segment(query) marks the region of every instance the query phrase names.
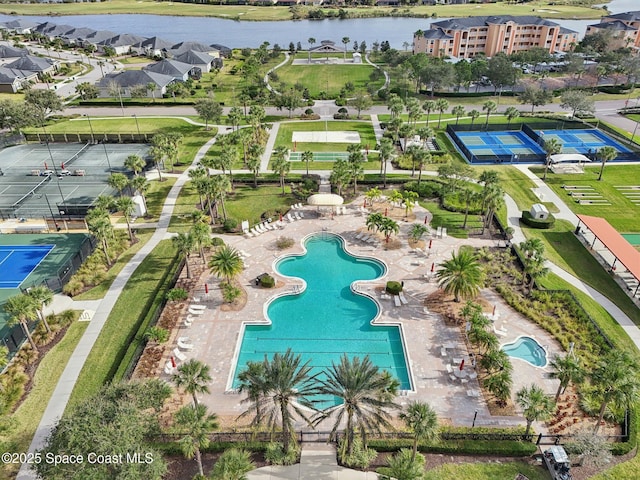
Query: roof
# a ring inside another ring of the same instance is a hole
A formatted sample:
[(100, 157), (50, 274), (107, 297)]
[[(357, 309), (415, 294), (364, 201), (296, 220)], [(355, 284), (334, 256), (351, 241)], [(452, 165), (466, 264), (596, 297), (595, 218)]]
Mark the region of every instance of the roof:
[(54, 66), (56, 62), (50, 58), (42, 57), (37, 57), (29, 55), (25, 55), (10, 63), (6, 65), (6, 67), (15, 69), (39, 72), (46, 70)]
[(591, 162), (592, 160), (585, 156), (581, 154), (572, 153), (570, 154), (555, 154), (550, 156), (551, 163), (572, 162)]
[(440, 28), (447, 30), (451, 29), (456, 30), (462, 30), (475, 27), (483, 27), (492, 24), (505, 24), (509, 22), (515, 23), (521, 25), (541, 25), (553, 27), (558, 27), (557, 23), (535, 16), (517, 16), (505, 15), (503, 16), (477, 16), (462, 18), (454, 18), (437, 22), (431, 23), (431, 29)]
[(611, 30), (624, 31), (636, 31), (637, 29), (629, 26), (623, 22), (619, 20), (613, 20), (615, 21), (602, 22), (597, 24), (589, 25), (589, 27), (594, 28)]
[(640, 11), (628, 11), (630, 12), (618, 13), (620, 14), (607, 15), (606, 18), (610, 18), (629, 21), (640, 21)]
[(214, 49), (219, 51), (221, 56), (222, 55), (228, 57), (232, 52), (231, 48), (228, 47), (220, 44), (214, 44), (216, 43), (209, 45)]
[(179, 61), (173, 60), (165, 59), (161, 61), (150, 65), (145, 67), (144, 70), (161, 74), (165, 75), (176, 76), (176, 75), (182, 77), (184, 74), (189, 72), (193, 67), (191, 64), (185, 63)]
[(205, 52), (201, 52), (190, 50), (174, 57), (174, 60), (188, 64), (193, 65), (206, 65), (210, 64), (214, 62), (215, 58)]
[(568, 463), (569, 461), (568, 455), (562, 446), (555, 446), (555, 445), (548, 448), (545, 453), (548, 452), (552, 454), (556, 463)]
[(422, 36), (427, 39), (446, 39), (448, 40), (453, 39), (453, 36), (447, 34), (440, 28), (432, 28), (432, 29), (424, 31)]
[(58, 36), (68, 32), (74, 29), (74, 27), (69, 25), (62, 25), (50, 22), (46, 22), (38, 25), (35, 30), (40, 33), (45, 34), (51, 36)]
[(198, 51), (203, 52), (207, 52), (215, 50), (214, 48), (204, 44), (198, 42), (190, 41), (186, 41), (175, 44), (169, 49), (169, 53), (175, 56), (183, 53), (190, 50)]
[(36, 73), (31, 71), (25, 71), (17, 69), (9, 68), (0, 65), (0, 84), (13, 84), (17, 80), (22, 79), (26, 79), (32, 77), (36, 75)]
[(20, 19), (16, 19), (10, 21), (4, 22), (0, 25), (2, 25), (9, 29), (23, 29), (27, 28), (29, 29), (33, 29), (39, 25), (31, 20)]
[(19, 57), (24, 56), (29, 54), (28, 50), (23, 48), (17, 48), (6, 45), (0, 45), (0, 58), (6, 58)]
[(86, 39), (89, 35), (94, 34), (97, 30), (86, 27), (79, 27), (71, 30), (61, 35), (61, 38), (77, 40), (78, 39)]
[(107, 88), (110, 82), (114, 82), (123, 87), (131, 87), (153, 83), (160, 87), (166, 86), (174, 81), (174, 77), (146, 70), (126, 70), (119, 73), (106, 75), (99, 83), (99, 86)]
[(101, 30), (99, 31), (95, 31), (92, 33), (90, 33), (84, 37), (85, 41), (91, 42), (96, 44), (113, 37), (117, 36), (117, 34), (113, 32), (105, 30)]
[(320, 194), (315, 194), (308, 197), (307, 202), (308, 205), (321, 206), (333, 206), (342, 205), (344, 201), (343, 197), (337, 194), (333, 194), (319, 193)]
[(153, 37), (148, 38), (134, 45), (135, 47), (146, 48), (154, 50), (168, 49), (174, 44), (169, 41), (156, 36)]
[(138, 43), (142, 42), (145, 38), (140, 36), (129, 34), (119, 34), (110, 38), (100, 41), (99, 44), (105, 46), (119, 47), (120, 46), (131, 46)]
[(638, 280), (640, 280), (640, 253), (619, 233), (603, 218), (584, 215), (576, 215), (582, 223), (596, 236), (615, 257), (619, 262), (623, 264), (630, 273)]

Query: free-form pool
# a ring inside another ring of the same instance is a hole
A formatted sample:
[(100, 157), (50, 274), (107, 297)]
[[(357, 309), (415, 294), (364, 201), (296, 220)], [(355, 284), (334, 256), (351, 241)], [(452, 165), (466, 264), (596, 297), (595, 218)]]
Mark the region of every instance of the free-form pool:
[(326, 233), (308, 236), (304, 243), (307, 252), (302, 255), (290, 255), (277, 262), (275, 269), (284, 276), (301, 278), (307, 283), (303, 293), (280, 296), (269, 303), (266, 312), (270, 324), (246, 324), (234, 373), (233, 388), (237, 387), (237, 375), (245, 368), (247, 361), (262, 361), (266, 355), (270, 359), (276, 351), (283, 353), (290, 347), (295, 354), (301, 354), (303, 361), (311, 360), (314, 374), (336, 363), (345, 352), (351, 358), (369, 356), (374, 364), (394, 375), (401, 383), (400, 389), (407, 390), (411, 388), (400, 328), (396, 326), (371, 325), (371, 321), (379, 314), (378, 305), (371, 298), (352, 292), (350, 286), (355, 280), (372, 280), (383, 276), (387, 267), (378, 260), (353, 256), (345, 251), (342, 237)]
[(521, 336), (513, 342), (502, 345), (502, 350), (506, 352), (510, 357), (517, 358), (525, 361), (536, 367), (544, 367), (547, 363), (547, 354), (545, 349), (533, 338), (525, 336)]

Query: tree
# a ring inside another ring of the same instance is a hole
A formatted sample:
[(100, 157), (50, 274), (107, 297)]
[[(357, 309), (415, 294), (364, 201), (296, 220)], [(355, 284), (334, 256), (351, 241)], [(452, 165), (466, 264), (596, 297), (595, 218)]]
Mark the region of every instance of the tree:
[(438, 123), (437, 128), (440, 128), (442, 114), (449, 108), (449, 104), (446, 100), (441, 98), (436, 101), (435, 109), (439, 112)]
[(314, 161), (313, 160), (313, 152), (307, 150), (301, 153), (301, 161), (305, 163), (306, 167), (306, 174), (308, 177), (309, 173), (309, 163)]
[(44, 312), (44, 308), (52, 303), (54, 298), (54, 294), (47, 286), (43, 285), (39, 285), (29, 288), (27, 291), (27, 295), (32, 298), (36, 305), (39, 310), (38, 312), (40, 319), (43, 323), (47, 332), (51, 334), (51, 329), (47, 321), (46, 316)]
[(216, 205), (216, 213), (218, 213), (218, 203), (222, 209), (223, 217), (224, 221), (228, 220), (225, 207), (225, 201), (227, 194), (231, 189), (231, 184), (228, 177), (224, 174), (220, 174), (212, 177), (210, 182), (211, 188), (212, 197)]
[(98, 87), (88, 82), (83, 82), (75, 85), (75, 90), (82, 100), (87, 100), (97, 98), (99, 94), (99, 90)]
[(291, 164), (288, 159), (288, 151), (287, 147), (283, 146), (279, 146), (274, 150), (272, 160), (272, 168), (274, 172), (279, 176), (279, 180), (282, 191), (282, 195), (285, 195), (285, 177), (290, 170)]
[(227, 122), (232, 126), (232, 130), (235, 132), (238, 128), (243, 116), (242, 110), (236, 106), (232, 106), (227, 115)]
[(38, 305), (34, 299), (27, 294), (21, 293), (22, 294), (15, 295), (9, 298), (4, 305), (5, 312), (9, 314), (9, 319), (7, 323), (10, 327), (19, 323), (23, 329), (26, 336), (34, 351), (39, 351), (31, 335), (28, 323), (37, 317)]
[(523, 91), (518, 97), (519, 102), (523, 104), (532, 104), (531, 113), (533, 113), (536, 106), (541, 106), (545, 105), (551, 101), (553, 97), (552, 93), (533, 85), (527, 85)]
[(566, 90), (561, 97), (561, 107), (570, 109), (572, 112), (571, 116), (574, 117), (578, 114), (587, 115), (593, 114), (595, 108), (593, 100), (586, 95), (584, 91), (576, 90)]
[(458, 125), (459, 119), (459, 117), (465, 114), (465, 109), (463, 105), (458, 105), (454, 107), (453, 106), (452, 112), (453, 116), (454, 114), (456, 118), (456, 125)]
[(129, 186), (134, 193), (138, 192), (142, 198), (145, 209), (147, 204), (146, 199), (146, 192), (148, 191), (150, 184), (148, 180), (143, 176), (135, 176), (129, 181)]
[(248, 361), (246, 366), (238, 375), (238, 389), (239, 393), (248, 395), (241, 403), (250, 403), (250, 408), (241, 414), (239, 418), (249, 415), (253, 415), (252, 424), (255, 427), (259, 427), (263, 421), (262, 409), (263, 403), (262, 396), (266, 394), (267, 390), (267, 380), (265, 377), (265, 368), (263, 362), (258, 362)]
[(222, 116), (223, 112), (222, 106), (211, 97), (209, 97), (200, 99), (195, 102), (194, 107), (196, 111), (201, 118), (205, 120), (205, 128), (209, 131), (209, 123), (218, 122)]
[(336, 415), (331, 433), (334, 439), (338, 429), (343, 423), (345, 427), (345, 439), (342, 445), (341, 457), (351, 454), (356, 430), (360, 433), (365, 449), (366, 447), (366, 433), (390, 427), (390, 415), (388, 410), (399, 408), (392, 400), (397, 388), (397, 381), (383, 372), (366, 356), (362, 359), (356, 356), (351, 359), (344, 353), (338, 364), (332, 361), (332, 366), (325, 372), (326, 378), (320, 381), (318, 392), (324, 395), (334, 396), (342, 400), (340, 404), (330, 407), (322, 412), (316, 419), (316, 424), (330, 416)]
[(640, 394), (640, 380), (638, 374), (638, 366), (629, 354), (623, 350), (615, 349), (608, 352), (600, 361), (591, 374), (591, 382), (594, 388), (594, 393), (601, 403), (598, 419), (594, 429), (594, 434), (598, 431), (608, 405), (613, 404), (618, 407), (627, 406), (638, 401)]
[(116, 206), (117, 210), (121, 212), (125, 221), (127, 225), (127, 229), (130, 242), (133, 243), (135, 240), (134, 234), (131, 225), (132, 216), (135, 211), (135, 204), (132, 198), (127, 196), (120, 196), (116, 201)]
[(511, 86), (515, 85), (519, 71), (513, 64), (511, 60), (506, 54), (499, 52), (490, 58), (487, 63), (487, 70), (486, 75), (490, 82), (494, 85), (494, 88), (500, 95), (504, 86)]
[(480, 116), (480, 112), (478, 110), (474, 109), (473, 108), (470, 112), (469, 110), (469, 115), (471, 119), (471, 125), (472, 127), (476, 119)]
[(414, 242), (418, 242), (422, 237), (428, 230), (428, 228), (424, 225), (420, 223), (414, 223), (411, 227), (408, 235), (410, 239)]
[(241, 273), (244, 267), (243, 261), (238, 251), (228, 245), (224, 245), (214, 253), (209, 262), (209, 268), (213, 274), (219, 277), (223, 277), (227, 283), (231, 283), (231, 280)]
[(370, 108), (373, 103), (369, 95), (361, 92), (357, 92), (355, 96), (350, 103), (357, 111), (357, 118), (360, 119), (362, 111)]
[(127, 157), (124, 163), (125, 167), (132, 171), (136, 177), (137, 177), (144, 168), (146, 166), (146, 162), (138, 155), (133, 154), (128, 156)]
[(420, 118), (422, 116), (421, 107), (419, 100), (413, 97), (409, 97), (411, 98), (406, 99), (405, 104), (408, 116), (408, 120), (409, 124), (415, 128), (416, 123)]
[(546, 154), (544, 174), (542, 180), (545, 181), (547, 176), (548, 170), (551, 163), (551, 159), (552, 155), (559, 154), (562, 150), (562, 144), (557, 138), (552, 138), (544, 141), (543, 148)]
[(190, 459), (195, 457), (197, 463), (200, 476), (204, 479), (204, 474), (201, 455), (201, 450), (208, 447), (210, 443), (209, 437), (209, 433), (214, 430), (218, 429), (218, 424), (216, 414), (209, 414), (206, 406), (201, 405), (181, 407), (175, 414), (175, 430), (182, 436), (178, 442), (185, 457)]
[(401, 97), (395, 94), (391, 94), (388, 98), (387, 103), (387, 107), (390, 113), (392, 119), (399, 117), (404, 109), (404, 104)]
[(110, 259), (108, 242), (109, 238), (113, 236), (113, 227), (109, 218), (108, 212), (101, 208), (97, 207), (90, 210), (85, 218), (87, 223), (88, 228), (91, 234), (95, 236), (97, 240), (101, 243), (107, 265), (111, 263)]
[(119, 173), (112, 173), (109, 177), (107, 181), (108, 185), (112, 188), (118, 191), (120, 196), (123, 196), (124, 189), (126, 188), (129, 182), (125, 174)]
[(206, 364), (195, 359), (190, 359), (178, 367), (177, 372), (171, 376), (171, 380), (178, 388), (182, 388), (186, 393), (191, 395), (193, 400), (194, 405), (196, 408), (199, 404), (196, 394), (202, 394), (209, 393), (209, 389), (208, 385), (212, 379), (210, 373), (210, 367)]
[(598, 181), (602, 180), (604, 169), (606, 162), (613, 160), (618, 156), (618, 151), (614, 147), (610, 146), (604, 146), (598, 150), (597, 155), (601, 161), (601, 167), (599, 173)]
[(289, 88), (283, 92), (279, 95), (275, 96), (274, 100), (274, 104), (278, 110), (286, 109), (289, 113), (289, 118), (291, 118), (294, 110), (298, 108), (303, 107), (305, 104), (302, 94), (300, 91), (294, 88)]
[(375, 232), (377, 232), (382, 224), (384, 219), (384, 215), (378, 212), (375, 212), (368, 215), (365, 221), (365, 225), (366, 225), (368, 230), (372, 230)]
[(211, 480), (246, 480), (246, 474), (257, 467), (251, 459), (251, 453), (247, 450), (235, 448), (230, 448), (223, 453), (216, 462), (210, 474)]
[(343, 189), (350, 182), (351, 178), (351, 173), (349, 169), (349, 165), (347, 161), (343, 158), (339, 158), (334, 164), (330, 177), (330, 183), (336, 188), (338, 195), (342, 195)]
[(436, 101), (432, 100), (428, 100), (423, 103), (422, 107), (423, 109), (426, 113), (427, 118), (426, 119), (426, 125), (428, 126), (429, 122), (430, 114), (433, 111), (437, 109)]
[(478, 201), (478, 195), (476, 191), (470, 187), (466, 187), (461, 190), (460, 194), (461, 198), (464, 202), (465, 206), (465, 210), (464, 219), (462, 228), (466, 230), (468, 217), (470, 207), (472, 203)]
[(555, 408), (555, 402), (545, 394), (541, 387), (535, 384), (531, 384), (530, 387), (524, 387), (516, 393), (516, 402), (523, 410), (523, 414), (526, 420), (525, 436), (529, 434), (531, 426), (534, 421), (545, 420), (551, 417)]
[(379, 149), (380, 167), (383, 178), (383, 188), (387, 188), (386, 179), (387, 163), (391, 158), (394, 152), (395, 152), (395, 148), (391, 140), (385, 137), (380, 140)]
[(563, 357), (558, 356), (553, 359), (550, 363), (552, 370), (550, 374), (551, 377), (560, 381), (555, 397), (555, 402), (557, 402), (560, 396), (572, 382), (574, 384), (579, 384), (583, 382), (585, 377), (585, 372), (579, 359), (571, 355), (567, 355)]
[(309, 45), (308, 58), (308, 63), (311, 63), (311, 52), (312, 46), (316, 43), (316, 39), (312, 37), (309, 37), (308, 40)]
[(440, 286), (446, 293), (454, 295), (454, 301), (459, 302), (461, 298), (472, 298), (476, 296), (482, 283), (482, 269), (475, 256), (471, 251), (464, 249), (457, 253), (452, 252), (452, 258), (442, 263), (441, 267), (436, 274)]
[(37, 114), (37, 125), (42, 126), (44, 123), (47, 116), (52, 113), (60, 111), (64, 108), (60, 97), (53, 90), (31, 89), (26, 92), (24, 98), (24, 102), (35, 107)]
[(605, 436), (598, 435), (586, 429), (584, 429), (572, 434), (572, 441), (567, 444), (567, 449), (578, 455), (578, 459), (576, 463), (579, 465), (602, 467), (610, 463), (612, 458), (611, 451), (611, 444)]
[(437, 439), (438, 435), (438, 421), (436, 412), (429, 404), (422, 402), (412, 402), (406, 407), (405, 411), (400, 414), (399, 418), (404, 422), (406, 427), (413, 433), (413, 449), (411, 459), (414, 462), (417, 452), (418, 442), (421, 441), (431, 442)]
[(341, 41), (344, 45), (344, 49), (343, 56), (344, 61), (346, 61), (346, 54), (347, 46), (350, 42), (350, 38), (345, 36), (346, 37), (343, 37)]
[(383, 217), (382, 221), (379, 226), (379, 231), (385, 235), (385, 242), (388, 243), (391, 235), (399, 233), (399, 227), (398, 223), (394, 220), (388, 217)]
[(505, 110), (504, 114), (506, 117), (508, 121), (508, 126), (510, 126), (510, 123), (516, 118), (520, 115), (520, 113), (518, 109), (514, 107), (509, 107)]
[(264, 150), (261, 144), (255, 143), (250, 143), (248, 149), (248, 153), (247, 166), (253, 175), (254, 183), (254, 188), (257, 188), (257, 181), (260, 169), (261, 163), (261, 156)]
[(504, 370), (502, 370), (488, 377), (483, 379), (483, 385), (496, 399), (499, 405), (505, 405), (511, 394), (511, 390), (513, 383), (511, 372)]
[(189, 260), (190, 254), (194, 251), (194, 246), (193, 237), (189, 233), (185, 233), (181, 232), (172, 238), (172, 242), (178, 253), (178, 256), (185, 261), (186, 273), (187, 278), (190, 279), (191, 277), (191, 272)]
[(487, 127), (489, 120), (489, 116), (494, 112), (497, 110), (497, 104), (491, 100), (487, 100), (483, 105), (481, 110), (486, 111), (486, 117), (485, 128)]

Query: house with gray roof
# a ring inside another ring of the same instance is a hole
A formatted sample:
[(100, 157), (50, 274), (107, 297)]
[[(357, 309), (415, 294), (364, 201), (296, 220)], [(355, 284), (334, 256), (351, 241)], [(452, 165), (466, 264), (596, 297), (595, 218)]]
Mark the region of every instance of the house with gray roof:
[(28, 34), (32, 32), (38, 25), (38, 23), (29, 20), (19, 19), (9, 21), (0, 23), (0, 29), (1, 29), (17, 34)]
[(5, 67), (20, 70), (34, 72), (38, 74), (46, 74), (48, 73), (53, 74), (57, 69), (59, 65), (59, 61), (46, 57), (39, 57), (31, 55), (25, 55), (5, 65)]
[(80, 28), (75, 28), (65, 33), (59, 37), (65, 45), (69, 46), (78, 45), (82, 45), (84, 41), (88, 36), (98, 32), (94, 29), (83, 27), (78, 27)]
[(220, 56), (222, 56), (226, 58), (230, 57), (232, 53), (232, 49), (226, 46), (218, 44), (211, 44), (210, 46), (215, 49), (219, 51)]
[(103, 53), (105, 47), (110, 47), (114, 49), (116, 55), (121, 55), (129, 53), (132, 49), (133, 45), (141, 42), (145, 40), (145, 37), (129, 34), (119, 34), (101, 41), (96, 45), (98, 52)]
[(113, 32), (105, 30), (101, 30), (99, 31), (95, 31), (92, 33), (88, 34), (85, 38), (78, 42), (80, 46), (86, 47), (92, 45), (97, 49), (99, 43), (114, 37), (118, 35)]
[(143, 55), (154, 58), (163, 57), (166, 51), (172, 47), (173, 43), (167, 40), (165, 40), (159, 37), (150, 37), (132, 46), (131, 50), (139, 55)]
[(622, 13), (604, 16), (599, 24), (588, 25), (586, 31), (585, 36), (597, 33), (603, 33), (608, 36), (607, 43), (608, 47), (612, 50), (623, 48), (630, 48), (640, 53), (640, 11), (631, 11)]
[(0, 44), (0, 59), (7, 60), (4, 62), (0, 61), (0, 63), (5, 63), (8, 61), (12, 61), (16, 59), (29, 54), (29, 51), (25, 48), (18, 48), (8, 45), (4, 44)]
[(5, 93), (15, 93), (22, 89), (28, 82), (37, 83), (38, 80), (36, 72), (26, 71), (2, 66), (0, 69), (0, 92)]
[(46, 22), (38, 25), (35, 29), (36, 32), (39, 33), (51, 41), (62, 36), (68, 32), (74, 30), (74, 26), (57, 24), (50, 22)]
[(174, 57), (190, 50), (208, 53), (209, 54), (214, 57), (218, 57), (220, 53), (218, 50), (212, 47), (198, 42), (187, 41), (185, 42), (181, 42), (174, 45), (169, 49), (166, 52), (167, 57)]
[(190, 50), (174, 57), (174, 60), (188, 64), (194, 67), (199, 68), (201, 72), (209, 72), (213, 68), (222, 68), (222, 58), (215, 58), (204, 52), (199, 52)]
[(176, 81), (184, 82), (191, 76), (199, 77), (202, 73), (200, 69), (189, 64), (172, 59), (163, 59), (162, 61), (149, 65), (143, 68), (144, 71), (153, 72), (164, 75), (171, 76)]
[(171, 76), (146, 70), (126, 70), (121, 72), (108, 74), (97, 84), (101, 97), (112, 97), (111, 90), (112, 83), (121, 86), (123, 97), (130, 97), (132, 88), (152, 85), (156, 86), (154, 90), (148, 90), (147, 97), (160, 97), (166, 94), (166, 90), (167, 86), (176, 80)]

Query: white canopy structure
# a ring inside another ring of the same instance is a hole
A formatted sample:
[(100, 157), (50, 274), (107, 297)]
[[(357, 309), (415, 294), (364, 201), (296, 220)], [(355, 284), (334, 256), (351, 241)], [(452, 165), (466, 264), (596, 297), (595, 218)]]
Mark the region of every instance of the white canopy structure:
[(586, 156), (581, 154), (573, 153), (567, 154), (557, 154), (551, 155), (550, 160), (552, 164), (559, 163), (564, 163), (569, 162), (576, 163), (589, 162), (593, 161)]
[(308, 197), (307, 202), (308, 205), (317, 206), (328, 206), (332, 207), (342, 205), (344, 201), (343, 197), (337, 194), (319, 193), (320, 194), (315, 194)]

